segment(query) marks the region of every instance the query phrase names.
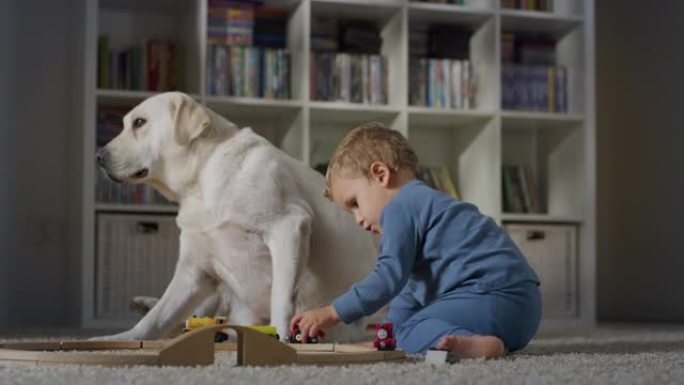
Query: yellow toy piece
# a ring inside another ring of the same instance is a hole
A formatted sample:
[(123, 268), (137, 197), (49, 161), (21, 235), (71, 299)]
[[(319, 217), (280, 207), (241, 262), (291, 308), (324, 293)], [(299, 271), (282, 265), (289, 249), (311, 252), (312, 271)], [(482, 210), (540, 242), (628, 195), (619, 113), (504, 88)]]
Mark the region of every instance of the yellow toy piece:
[(194, 315), (187, 319), (185, 323), (185, 327), (184, 331), (188, 331), (202, 327), (206, 326), (223, 324), (227, 324), (227, 318), (219, 316), (215, 317), (199, 317)]
[(272, 336), (279, 340), (279, 334), (278, 336), (276, 327), (272, 326), (248, 326), (249, 328), (262, 333), (268, 335)]

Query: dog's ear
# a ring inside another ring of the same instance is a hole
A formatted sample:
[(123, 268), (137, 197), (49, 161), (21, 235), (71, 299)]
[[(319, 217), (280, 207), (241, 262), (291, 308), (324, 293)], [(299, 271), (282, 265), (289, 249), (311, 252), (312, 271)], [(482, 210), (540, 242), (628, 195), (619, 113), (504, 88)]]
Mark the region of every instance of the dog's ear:
[(204, 133), (209, 127), (211, 123), (210, 117), (206, 110), (193, 100), (185, 98), (176, 98), (171, 104), (171, 112), (175, 126), (174, 131), (175, 141), (182, 146), (187, 146), (195, 139)]

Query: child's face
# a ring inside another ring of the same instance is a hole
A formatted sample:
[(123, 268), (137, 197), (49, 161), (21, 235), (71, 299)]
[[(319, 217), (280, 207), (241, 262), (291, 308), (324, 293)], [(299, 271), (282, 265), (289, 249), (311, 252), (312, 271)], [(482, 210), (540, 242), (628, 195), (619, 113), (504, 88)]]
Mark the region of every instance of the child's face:
[(331, 192), (333, 200), (344, 209), (354, 215), (357, 223), (366, 230), (380, 235), (382, 231), (380, 224), (380, 216), (385, 205), (391, 200), (391, 196), (382, 182), (373, 177), (369, 179), (364, 176), (347, 178), (342, 176), (338, 176), (333, 181), (331, 185)]

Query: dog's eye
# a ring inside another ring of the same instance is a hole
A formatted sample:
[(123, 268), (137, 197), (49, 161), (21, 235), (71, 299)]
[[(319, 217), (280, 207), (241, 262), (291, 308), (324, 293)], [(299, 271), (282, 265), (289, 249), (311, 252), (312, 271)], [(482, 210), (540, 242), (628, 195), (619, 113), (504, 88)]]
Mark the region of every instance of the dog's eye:
[(147, 121), (146, 119), (142, 118), (135, 118), (133, 122), (133, 128), (139, 128), (143, 126)]

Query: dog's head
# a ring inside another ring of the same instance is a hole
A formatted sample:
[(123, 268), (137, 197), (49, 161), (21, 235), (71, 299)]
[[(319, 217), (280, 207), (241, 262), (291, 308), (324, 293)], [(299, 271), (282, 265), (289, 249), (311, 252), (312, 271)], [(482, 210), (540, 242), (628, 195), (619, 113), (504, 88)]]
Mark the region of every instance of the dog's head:
[(150, 97), (131, 110), (123, 119), (123, 131), (105, 146), (97, 151), (96, 156), (98, 164), (111, 180), (118, 182), (155, 182), (168, 185), (170, 176), (169, 169), (173, 169), (173, 177), (178, 178), (188, 166), (193, 145), (202, 138), (210, 136), (212, 121), (209, 111), (185, 94), (177, 92), (169, 92)]

